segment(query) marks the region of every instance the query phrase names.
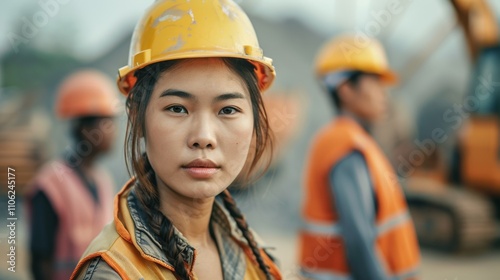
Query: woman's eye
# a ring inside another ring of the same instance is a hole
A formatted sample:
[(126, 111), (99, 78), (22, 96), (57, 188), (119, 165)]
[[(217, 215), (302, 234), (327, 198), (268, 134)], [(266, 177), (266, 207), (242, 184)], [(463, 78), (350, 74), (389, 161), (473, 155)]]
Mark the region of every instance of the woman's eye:
[(225, 107), (221, 109), (219, 113), (225, 115), (230, 115), (234, 114), (238, 112), (238, 110), (232, 107)]
[(187, 113), (187, 111), (183, 106), (179, 106), (177, 105), (175, 106), (171, 106), (167, 108), (167, 110), (178, 114)]

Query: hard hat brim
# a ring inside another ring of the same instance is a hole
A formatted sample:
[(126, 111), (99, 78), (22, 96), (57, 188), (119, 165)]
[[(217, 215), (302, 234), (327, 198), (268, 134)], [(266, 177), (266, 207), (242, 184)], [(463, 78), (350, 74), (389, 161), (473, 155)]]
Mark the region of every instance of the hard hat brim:
[(399, 82), (399, 78), (397, 74), (393, 71), (391, 70), (389, 70), (382, 73), (380, 73), (381, 80), (384, 84), (389, 85), (394, 85), (398, 83)]
[(133, 76), (136, 71), (154, 63), (170, 60), (184, 59), (205, 58), (237, 58), (246, 60), (255, 65), (259, 83), (259, 88), (262, 92), (268, 89), (273, 82), (276, 76), (275, 69), (270, 58), (266, 57), (258, 58), (231, 53), (217, 52), (208, 52), (204, 53), (200, 52), (192, 52), (190, 53), (186, 53), (179, 55), (172, 55), (172, 57), (162, 57), (158, 59), (145, 62), (135, 67), (131, 68), (127, 65), (119, 69), (117, 80), (117, 86), (121, 93), (126, 96), (128, 94), (135, 83), (135, 77)]

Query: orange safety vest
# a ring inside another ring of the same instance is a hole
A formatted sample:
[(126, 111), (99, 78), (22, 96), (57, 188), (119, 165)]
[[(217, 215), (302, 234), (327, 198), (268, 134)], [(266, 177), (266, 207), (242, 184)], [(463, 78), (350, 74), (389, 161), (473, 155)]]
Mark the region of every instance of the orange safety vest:
[[(175, 280), (174, 269), (171, 265), (160, 260), (143, 251), (142, 247), (137, 244), (134, 221), (133, 221), (127, 205), (127, 197), (132, 187), (135, 183), (135, 179), (131, 179), (123, 188), (115, 198), (114, 223), (108, 224), (98, 237), (94, 240), (83, 255), (74, 272), (70, 279), (77, 279), (82, 271), (84, 272), (92, 259), (100, 256), (123, 280), (134, 279), (144, 279)], [(246, 257), (247, 268), (245, 273), (244, 280), (249, 280), (266, 279), (263, 273), (260, 269), (250, 248), (245, 244), (237, 243), (242, 247)], [(274, 280), (281, 280), (281, 274), (277, 266), (268, 256), (263, 250), (261, 254)]]
[(54, 161), (45, 165), (35, 178), (27, 197), (34, 195), (39, 189), (46, 195), (58, 217), (58, 227), (56, 239), (55, 258), (55, 279), (68, 279), (85, 249), (104, 227), (108, 223), (112, 221), (112, 201), (114, 189), (111, 178), (105, 172), (95, 170), (94, 178), (99, 196), (99, 204), (96, 204), (89, 191), (82, 181), (79, 175), (62, 161)]
[[(329, 181), (329, 174), (332, 168), (344, 157), (354, 151), (360, 151), (366, 160), (373, 184), (378, 207), (376, 217), (378, 235), (374, 245), (387, 274), (394, 279), (409, 279), (414, 277), (419, 263), (419, 248), (415, 232), (403, 193), (392, 168), (379, 147), (364, 129), (352, 119), (340, 116), (337, 120), (328, 125), (319, 133), (314, 142), (306, 171), (306, 196), (303, 214), (305, 221), (305, 226), (300, 235), (300, 266), (305, 276), (320, 279), (351, 279), (349, 266), (342, 238), (342, 230), (338, 222), (339, 218), (331, 192)], [(353, 205), (353, 211), (356, 211), (356, 205)]]

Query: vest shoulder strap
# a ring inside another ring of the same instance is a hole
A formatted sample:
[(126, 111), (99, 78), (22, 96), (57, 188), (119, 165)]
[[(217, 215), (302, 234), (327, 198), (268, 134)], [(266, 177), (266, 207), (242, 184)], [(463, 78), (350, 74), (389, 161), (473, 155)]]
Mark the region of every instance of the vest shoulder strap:
[(94, 239), (87, 249), (74, 271), (70, 279), (75, 279), (79, 275), (81, 270), (87, 267), (88, 262), (97, 257), (100, 257), (125, 280), (132, 279), (154, 279), (177, 280), (171, 271), (153, 262), (142, 257), (140, 253), (133, 244), (120, 237), (116, 230), (114, 222), (106, 226), (96, 239)]
[(151, 261), (144, 259), (133, 245), (120, 237), (113, 245), (111, 249), (101, 256), (123, 279), (155, 279), (176, 280), (176, 278), (171, 271)]
[(354, 121), (341, 117), (324, 127), (316, 136), (310, 148), (307, 169), (309, 174), (307, 178), (315, 182), (309, 182), (310, 185), (318, 185), (318, 180), (323, 177), (344, 157), (353, 151), (358, 150), (363, 153), (369, 142), (363, 130)]

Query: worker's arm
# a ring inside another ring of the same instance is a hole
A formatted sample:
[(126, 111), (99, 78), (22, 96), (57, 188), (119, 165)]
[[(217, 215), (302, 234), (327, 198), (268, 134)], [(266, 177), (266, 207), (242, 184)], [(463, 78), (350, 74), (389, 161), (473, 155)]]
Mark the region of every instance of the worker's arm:
[(58, 223), (58, 217), (49, 200), (45, 194), (41, 191), (38, 191), (34, 196), (32, 200), (32, 213), (30, 239), (31, 263), (31, 268), (33, 276), (35, 280), (43, 280), (54, 279), (54, 266), (55, 246)]
[(353, 279), (362, 280), (375, 279), (380, 280), (389, 278), (386, 274), (375, 248), (377, 233), (375, 221), (376, 213), (376, 203), (370, 175), (366, 162), (362, 154), (356, 151), (343, 158), (330, 172), (330, 184), (339, 218), (348, 264), (350, 268)]

